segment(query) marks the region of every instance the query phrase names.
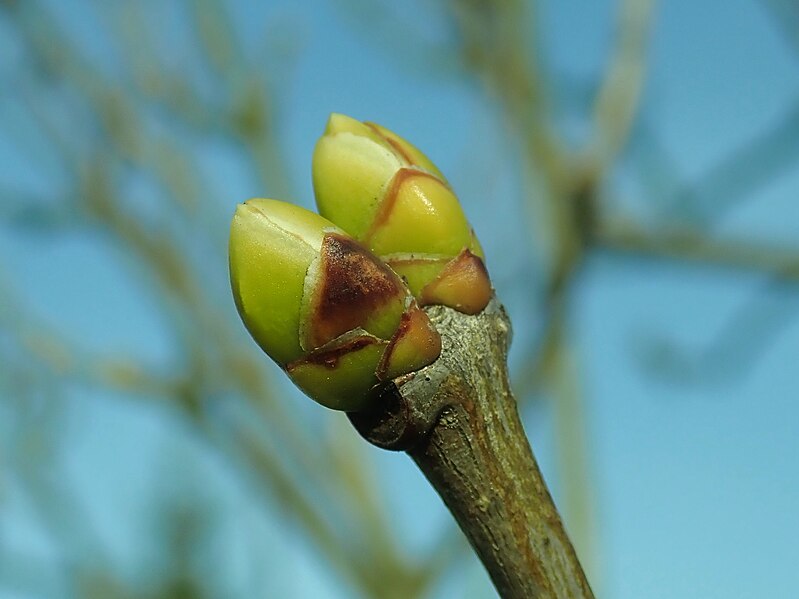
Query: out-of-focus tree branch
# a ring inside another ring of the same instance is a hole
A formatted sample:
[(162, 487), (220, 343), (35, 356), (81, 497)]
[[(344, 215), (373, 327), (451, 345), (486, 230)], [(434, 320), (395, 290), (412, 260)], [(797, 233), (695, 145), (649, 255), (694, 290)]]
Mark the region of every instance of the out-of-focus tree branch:
[(799, 7), (791, 0), (761, 0), (772, 19), (777, 30), (781, 33), (785, 40), (799, 56)]
[(453, 0), (450, 4), (452, 17), (459, 37), (461, 55), (465, 66), (477, 76), (489, 96), (502, 103), (510, 130), (515, 131), (532, 157), (530, 166), (559, 184), (566, 173), (563, 169), (564, 149), (553, 127), (545, 91), (548, 74), (543, 72), (542, 60), (539, 55), (540, 48), (531, 26), (535, 19), (533, 3), (526, 3), (516, 0), (497, 2), (474, 0)]
[(596, 98), (594, 117), (595, 136), (591, 143), (589, 152), (596, 177), (605, 175), (614, 163), (630, 136), (630, 131), (638, 112), (646, 69), (646, 59), (654, 9), (654, 0), (619, 0), (618, 32), (615, 37), (616, 45)]
[(788, 107), (775, 123), (728, 154), (713, 166), (702, 173), (697, 180), (684, 184), (675, 190), (673, 198), (666, 200), (671, 204), (667, 209), (672, 218), (685, 220), (696, 225), (711, 225), (719, 221), (734, 207), (744, 201), (752, 199), (756, 193), (775, 181), (791, 167), (799, 163), (799, 144), (795, 143), (799, 135), (799, 100)]
[(739, 240), (714, 239), (701, 230), (677, 225), (670, 229), (662, 227), (653, 231), (647, 230), (634, 223), (617, 220), (606, 223), (598, 231), (597, 242), (599, 247), (636, 257), (648, 257), (689, 262), (766, 274), (792, 281), (799, 281), (799, 250)]
[[(104, 241), (122, 250), (118, 262), (158, 299), (157, 308), (177, 345), (175, 364), (166, 369), (126, 355), (95, 355), (52, 325), (37, 321), (22, 301), (8, 302), (16, 290), (0, 290), (0, 328), (44, 378), (174, 403), (186, 421), (252, 485), (259, 502), (276, 501), (343, 578), (362, 594), (389, 599), (422, 596), (466, 546), (447, 529), (431, 555), (411, 558), (398, 545), (375, 480), (359, 448), (341, 440), (340, 432), (328, 439), (299, 426), (231, 315), (224, 286), (210, 283), (209, 271), (224, 269), (224, 232), (212, 225), (222, 220), (211, 177), (205, 177), (195, 146), (199, 140), (234, 144), (264, 196), (291, 197), (291, 183), (280, 139), (284, 95), (276, 78), (240, 41), (229, 3), (219, 0), (186, 0), (179, 5), (192, 32), (189, 53), (200, 73), (161, 61), (162, 32), (144, 3), (91, 3), (112, 33), (114, 68), (98, 63), (43, 1), (0, 0), (0, 11), (13, 26), (26, 65), (4, 89), (22, 114), (24, 123), (0, 123), (0, 132), (12, 132), (17, 145), (39, 153), (33, 158), (64, 180), (57, 192), (29, 191), (12, 182), (0, 181), (0, 223), (22, 233), (65, 232), (78, 227), (100, 233)], [(685, 183), (653, 127), (640, 127), (654, 0), (620, 0), (611, 51), (599, 81), (577, 82), (586, 98), (566, 108), (590, 126), (585, 145), (572, 148), (553, 109), (562, 76), (547, 63), (535, 2), (519, 0), (452, 0), (435, 6), (455, 37), (430, 41), (408, 24), (396, 33), (403, 46), (413, 45), (400, 59), (424, 61), (424, 71), (471, 77), (498, 107), (509, 136), (521, 151), (524, 196), (531, 222), (549, 237), (546, 274), (537, 284), (545, 324), (529, 355), (525, 389), (554, 397), (558, 460), (569, 525), (588, 568), (596, 556), (586, 432), (570, 325), (574, 290), (586, 255), (599, 251), (626, 258), (666, 260), (762, 274), (791, 290), (799, 278), (799, 249), (709, 235), (709, 229), (733, 206), (750, 199), (799, 161), (799, 105), (791, 105), (775, 123), (693, 180)], [(616, 168), (626, 159), (644, 164), (637, 175), (647, 192), (646, 204), (665, 203), (668, 216), (649, 227), (611, 206)], [(775, 333), (775, 319), (757, 317), (760, 297), (737, 313), (706, 351), (681, 357), (704, 369), (724, 347), (738, 345), (741, 331), (754, 340)], [(76, 569), (86, 580), (87, 597), (144, 597), (142, 589), (128, 588), (108, 562), (90, 557)], [(762, 0), (791, 46), (799, 52), (799, 11), (787, 0)], [(197, 581), (174, 579), (147, 591), (146, 597), (204, 597), (214, 593)], [(158, 212), (144, 214), (123, 184), (132, 178), (148, 181), (160, 204)], [(53, 506), (42, 504), (40, 517), (69, 544), (73, 533)], [(365, 18), (381, 22), (380, 32), (396, 23), (390, 5), (373, 2)], [(50, 477), (23, 481), (32, 496), (60, 494)], [(0, 558), (0, 579), (27, 584), (30, 577), (7, 577)], [(231, 411), (222, 418), (214, 411), (221, 396)], [(82, 518), (81, 506), (69, 499), (70, 518)], [(44, 144), (25, 144), (31, 128)]]
[(799, 304), (795, 292), (795, 283), (770, 277), (760, 285), (728, 316), (710, 340), (698, 348), (684, 348), (671, 339), (663, 337), (647, 340), (637, 353), (640, 361), (652, 372), (670, 382), (696, 384), (711, 383), (730, 384), (749, 373), (772, 344), (799, 314)]
[[(530, 358), (532, 364), (522, 386), (528, 388), (542, 384), (554, 390), (556, 419), (562, 425), (558, 434), (570, 440), (584, 439), (586, 434), (580, 406), (573, 388), (564, 387), (563, 357), (567, 352), (568, 309), (573, 279), (577, 276), (583, 256), (591, 247), (601, 206), (597, 202), (599, 186), (612, 168), (628, 137), (637, 112), (644, 74), (652, 2), (631, 0), (620, 4), (618, 41), (598, 93), (594, 110), (594, 135), (585, 151), (569, 150), (561, 135), (552, 125), (553, 119), (549, 111), (548, 84), (556, 75), (546, 70), (540, 55), (532, 17), (535, 10), (533, 3), (509, 2), (452, 2), (453, 14), (460, 31), (465, 62), (503, 106), (511, 135), (519, 140), (525, 152), (525, 166), (537, 176), (527, 177), (525, 193), (531, 214), (546, 217), (543, 227), (551, 241), (549, 273), (542, 285), (545, 325)], [(594, 537), (588, 492), (579, 496), (569, 493), (565, 513), (577, 551), (593, 579)], [(561, 471), (566, 489), (588, 489), (587, 459), (584, 453), (566, 450), (566, 445), (558, 443)], [(569, 447), (582, 447), (585, 443), (572, 443)]]
[[(48, 326), (38, 325), (34, 333), (17, 330), (18, 338), (36, 353), (53, 376), (69, 377), (99, 388), (122, 390), (146, 397), (168, 397), (183, 409), (186, 418), (249, 477), (259, 481), (262, 497), (276, 497), (286, 513), (292, 515), (325, 557), (329, 557), (345, 578), (369, 596), (417, 597), (432, 580), (424, 564), (407, 563), (388, 529), (388, 519), (378, 514), (381, 501), (362, 492), (377, 486), (360, 480), (360, 491), (340, 482), (351, 478), (352, 460), (334, 458), (289, 414), (232, 318), (206, 283), (205, 265), (197, 262), (195, 245), (213, 249), (220, 265), (224, 267), (223, 244), (208, 235), (218, 218), (197, 218), (215, 206), (190, 143), (178, 133), (153, 124), (152, 106), (165, 111), (202, 135), (239, 140), (266, 195), (288, 195), (287, 171), (278, 141), (276, 106), (266, 85), (244, 55), (223, 2), (197, 0), (186, 8), (194, 16), (202, 64), (209, 67), (218, 84), (216, 98), (196, 93), (194, 84), (177, 72), (164, 78), (157, 54), (126, 50), (121, 53), (126, 68), (112, 76), (86, 57), (45, 5), (35, 2), (12, 6), (8, 16), (14, 23), (27, 57), (36, 67), (26, 83), (30, 89), (25, 109), (63, 162), (72, 185), (60, 204), (71, 218), (57, 222), (97, 229), (135, 258), (136, 267), (145, 284), (154, 285), (160, 306), (179, 343), (182, 364), (175, 375), (162, 376), (150, 365), (120, 356), (92, 356)], [(237, 421), (220, 430), (208, 410), (209, 397), (221, 393), (237, 396), (259, 423), (256, 434), (246, 435), (245, 422)], [(139, 214), (119, 182), (131, 172), (157, 183), (156, 188), (166, 202), (157, 216)], [(42, 88), (66, 89), (81, 123), (54, 127)], [(7, 215), (17, 220), (44, 222), (17, 201)], [(391, 574), (397, 595), (381, 595), (382, 577)], [(281, 451), (255, 441), (267, 431)], [(119, 39), (155, 39), (129, 30)], [(149, 34), (151, 24), (145, 16), (128, 27), (142, 26)], [(312, 491), (300, 479), (318, 481)], [(186, 96), (191, 97), (192, 109), (184, 111)], [(344, 510), (332, 519), (325, 510)], [(113, 23), (114, 9), (103, 6)], [(364, 501), (365, 512), (353, 507)]]

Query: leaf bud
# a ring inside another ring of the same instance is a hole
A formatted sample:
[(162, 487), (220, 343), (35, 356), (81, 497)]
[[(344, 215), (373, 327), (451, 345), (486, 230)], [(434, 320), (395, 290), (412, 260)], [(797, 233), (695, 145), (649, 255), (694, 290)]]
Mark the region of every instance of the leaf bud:
[(324, 134), (318, 142), (313, 156), (313, 183), (320, 214), (334, 222), (376, 254), (404, 278), (420, 305), (443, 304), (468, 314), (474, 314), (482, 310), (490, 299), (492, 292), (482, 250), (449, 184), (432, 162), (419, 149), (386, 128), (372, 123), (363, 123), (341, 114), (332, 114)]
[(348, 411), (362, 409), (374, 398), (374, 388), (379, 382), (422, 368), (436, 359), (441, 351), (440, 337), (399, 276), (370, 252), (325, 218), (297, 206), (274, 200), (252, 199), (238, 207), (232, 221), (229, 250), (231, 283), (237, 308), (246, 327), (260, 347), (287, 372), (294, 382), (309, 396), (327, 407)]

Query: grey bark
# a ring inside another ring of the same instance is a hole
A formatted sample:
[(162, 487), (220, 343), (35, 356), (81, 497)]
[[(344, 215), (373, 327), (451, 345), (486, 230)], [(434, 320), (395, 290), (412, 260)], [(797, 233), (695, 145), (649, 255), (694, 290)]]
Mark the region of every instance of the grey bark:
[(539, 470), (519, 418), (515, 400), (509, 387), (506, 362), (511, 332), (506, 312), (495, 299), (481, 313), (472, 317), (442, 306), (425, 308), (443, 338), (442, 356), (428, 367), (387, 384), (375, 412), (350, 414), (351, 422), (368, 441), (382, 448), (407, 451), (445, 502), (487, 570), (500, 596), (507, 599), (590, 598), (594, 597)]

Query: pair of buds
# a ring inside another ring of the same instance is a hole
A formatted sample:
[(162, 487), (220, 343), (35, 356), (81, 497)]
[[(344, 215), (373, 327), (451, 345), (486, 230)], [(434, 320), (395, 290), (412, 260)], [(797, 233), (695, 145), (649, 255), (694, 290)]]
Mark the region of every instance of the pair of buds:
[(380, 383), (417, 370), (437, 360), (441, 350), (441, 338), (421, 306), (441, 304), (471, 315), (484, 309), (492, 293), (481, 249), (448, 183), (432, 162), (415, 147), (384, 127), (333, 114), (313, 156), (313, 186), (320, 215), (278, 200), (254, 199), (238, 206), (232, 222), (230, 242), (230, 275), (236, 305), (243, 322), (259, 346), (284, 369), (299, 388), (316, 401), (332, 409), (355, 411), (368, 407)]

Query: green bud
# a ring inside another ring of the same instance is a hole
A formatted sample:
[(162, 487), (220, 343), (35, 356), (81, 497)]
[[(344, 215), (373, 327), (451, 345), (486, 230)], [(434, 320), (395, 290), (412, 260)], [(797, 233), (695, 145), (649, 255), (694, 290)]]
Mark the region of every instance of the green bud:
[(417, 370), (435, 360), (441, 350), (440, 337), (396, 273), (343, 231), (321, 216), (290, 204), (273, 200), (253, 199), (238, 207), (232, 221), (229, 252), (231, 283), (238, 311), (247, 329), (263, 350), (283, 368), (300, 388), (319, 403), (338, 410), (358, 410), (368, 404), (379, 381)]
[(317, 143), (313, 160), (313, 177), (315, 194), (320, 213), (337, 224), (376, 254), (404, 278), (420, 305), (443, 304), (469, 314), (480, 312), (489, 301), (492, 291), (483, 260), (483, 252), (461, 208), (459, 201), (438, 169), (420, 150), (394, 133), (378, 125), (360, 122), (344, 115), (332, 114), (323, 137)]

